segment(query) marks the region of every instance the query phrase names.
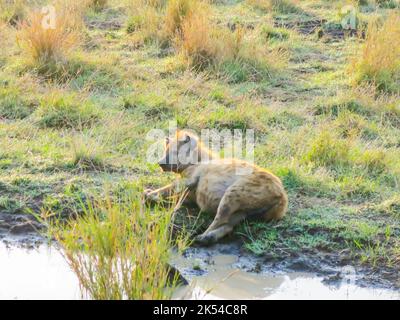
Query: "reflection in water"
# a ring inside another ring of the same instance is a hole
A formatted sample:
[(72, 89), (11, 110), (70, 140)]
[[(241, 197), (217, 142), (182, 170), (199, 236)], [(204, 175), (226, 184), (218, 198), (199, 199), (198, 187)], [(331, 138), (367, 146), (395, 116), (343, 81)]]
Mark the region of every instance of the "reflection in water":
[[(328, 286), (323, 283), (321, 278), (311, 274), (300, 273), (278, 274), (255, 274), (232, 268), (237, 259), (235, 255), (216, 255), (211, 258), (210, 267), (204, 275), (189, 276), (190, 286), (178, 289), (174, 297), (178, 299), (186, 298), (197, 299), (331, 299), (400, 299), (400, 293), (396, 291), (367, 288), (361, 288), (352, 284), (342, 283), (337, 287)], [(71, 270), (58, 250), (43, 245), (36, 249), (12, 248), (8, 249), (0, 242), (0, 299), (80, 299), (81, 295), (77, 278)], [(193, 259), (188, 259), (181, 257), (175, 257), (174, 262), (178, 268), (184, 270), (193, 265)]]
[(0, 243), (0, 299), (81, 299), (78, 281), (75, 275), (71, 270), (58, 250), (43, 245), (36, 249), (11, 248), (7, 249), (4, 244)]
[[(283, 274), (259, 274), (247, 272), (237, 269), (232, 269), (232, 265), (235, 261), (236, 257), (231, 255), (220, 255), (212, 257), (209, 271), (205, 275), (189, 277), (191, 285), (180, 289), (175, 293), (175, 298), (180, 299), (275, 299), (400, 299), (400, 292), (391, 290), (372, 288), (362, 288), (354, 284), (354, 275), (350, 275), (336, 286), (330, 286), (323, 283), (322, 278), (310, 273), (303, 273), (295, 272)], [(188, 267), (188, 260), (181, 257), (175, 257), (174, 261), (178, 269), (184, 269)]]
[[(320, 278), (310, 274), (298, 273), (293, 273), (286, 275), (265, 276), (252, 274), (241, 271), (233, 273), (229, 276), (228, 272), (214, 271), (205, 276), (193, 279), (195, 286), (183, 288), (178, 291), (175, 298), (193, 299), (400, 299), (400, 293), (395, 291), (380, 289), (368, 288), (364, 288), (351, 284), (341, 283), (338, 287), (325, 285)], [(225, 281), (217, 282), (224, 278), (225, 276)]]

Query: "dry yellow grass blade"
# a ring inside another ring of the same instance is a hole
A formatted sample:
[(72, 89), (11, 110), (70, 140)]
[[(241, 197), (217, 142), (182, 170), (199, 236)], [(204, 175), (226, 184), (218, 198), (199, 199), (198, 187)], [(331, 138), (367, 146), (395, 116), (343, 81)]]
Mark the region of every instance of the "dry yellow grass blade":
[(372, 23), (368, 26), (366, 39), (359, 56), (352, 62), (352, 71), (356, 73), (355, 84), (363, 82), (372, 83), (376, 85), (378, 89), (391, 91), (394, 82), (400, 78), (400, 15), (397, 13), (392, 13), (385, 21), (381, 27), (376, 22)]

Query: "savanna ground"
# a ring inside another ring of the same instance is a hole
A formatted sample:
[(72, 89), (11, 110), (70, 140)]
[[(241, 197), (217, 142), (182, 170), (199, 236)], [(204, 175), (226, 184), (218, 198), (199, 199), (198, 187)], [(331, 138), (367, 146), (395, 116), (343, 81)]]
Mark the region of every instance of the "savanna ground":
[[(15, 217), (32, 213), (55, 213), (66, 217), (81, 209), (80, 199), (119, 194), (128, 189), (140, 191), (144, 188), (161, 186), (174, 179), (174, 175), (160, 174), (159, 166), (146, 162), (147, 147), (155, 142), (146, 139), (147, 133), (154, 128), (167, 130), (170, 120), (176, 120), (179, 128), (200, 129), (255, 129), (255, 163), (276, 173), (282, 180), (288, 192), (290, 205), (287, 217), (276, 223), (245, 222), (227, 241), (240, 238), (243, 250), (268, 258), (266, 263), (304, 256), (322, 260), (333, 265), (364, 266), (387, 279), (390, 285), (399, 287), (400, 243), (400, 104), (400, 28), (399, 5), (397, 1), (264, 1), (260, 0), (170, 1), (90, 1), (78, 4), (68, 0), (69, 8), (51, 38), (34, 42), (35, 18), (32, 14), (34, 7), (45, 5), (46, 1), (1, 1), (0, 5), (0, 193), (1, 227), (6, 229)], [(183, 210), (176, 218), (189, 229), (203, 230), (211, 218), (204, 214), (198, 219), (196, 210)], [(349, 4), (356, 9), (356, 25), (345, 31), (341, 23), (346, 14), (340, 9)], [(46, 40), (56, 45), (46, 47)]]

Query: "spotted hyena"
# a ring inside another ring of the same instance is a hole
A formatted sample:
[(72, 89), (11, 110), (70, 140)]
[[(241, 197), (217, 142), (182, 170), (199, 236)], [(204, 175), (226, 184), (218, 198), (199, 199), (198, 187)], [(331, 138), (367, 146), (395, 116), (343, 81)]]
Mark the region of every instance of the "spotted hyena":
[(164, 171), (172, 171), (182, 176), (176, 182), (156, 190), (145, 190), (145, 197), (153, 201), (157, 201), (172, 193), (188, 190), (186, 201), (194, 202), (201, 210), (215, 214), (214, 220), (205, 232), (197, 237), (196, 242), (204, 244), (214, 243), (232, 231), (235, 226), (246, 218), (254, 216), (260, 217), (266, 221), (281, 219), (286, 214), (288, 201), (286, 193), (280, 179), (270, 172), (264, 169), (244, 161), (236, 159), (220, 159), (204, 146), (196, 135), (186, 131), (177, 131), (175, 135), (166, 139), (165, 146), (165, 153), (159, 164)]

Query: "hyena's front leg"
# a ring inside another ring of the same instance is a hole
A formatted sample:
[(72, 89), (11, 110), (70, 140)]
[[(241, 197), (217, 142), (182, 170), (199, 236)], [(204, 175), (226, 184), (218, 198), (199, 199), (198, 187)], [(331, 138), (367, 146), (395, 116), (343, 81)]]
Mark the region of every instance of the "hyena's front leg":
[(173, 194), (175, 189), (175, 185), (176, 184), (172, 183), (170, 184), (155, 190), (148, 189), (144, 190), (144, 195), (145, 199), (151, 201), (155, 202), (159, 202), (163, 198), (165, 198)]
[(163, 199), (167, 199), (175, 194), (185, 192), (183, 191), (188, 190), (189, 192), (195, 188), (197, 183), (194, 179), (181, 179), (177, 180), (170, 184), (159, 189), (153, 190), (148, 189), (144, 190), (144, 194), (145, 198), (151, 201), (157, 202)]

